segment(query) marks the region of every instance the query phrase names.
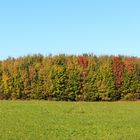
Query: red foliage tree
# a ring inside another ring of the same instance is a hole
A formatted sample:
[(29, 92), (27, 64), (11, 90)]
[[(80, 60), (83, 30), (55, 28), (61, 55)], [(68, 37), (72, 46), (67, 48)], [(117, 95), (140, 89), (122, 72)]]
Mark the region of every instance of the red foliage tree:
[(87, 68), (88, 66), (88, 58), (84, 56), (79, 56), (78, 58), (78, 62), (81, 67), (83, 67), (83, 69)]
[(122, 76), (124, 65), (122, 61), (122, 59), (119, 55), (118, 57), (114, 57), (113, 60), (112, 64), (113, 74), (116, 80), (115, 81), (116, 88), (119, 89), (121, 85), (123, 79)]
[(77, 60), (79, 65), (81, 66), (79, 67), (82, 67), (80, 75), (80, 90), (81, 94), (80, 92), (81, 95), (78, 100), (83, 100), (84, 99), (83, 94), (83, 90), (85, 78), (87, 76), (88, 72), (86, 68), (88, 67), (88, 58), (84, 56), (78, 56)]

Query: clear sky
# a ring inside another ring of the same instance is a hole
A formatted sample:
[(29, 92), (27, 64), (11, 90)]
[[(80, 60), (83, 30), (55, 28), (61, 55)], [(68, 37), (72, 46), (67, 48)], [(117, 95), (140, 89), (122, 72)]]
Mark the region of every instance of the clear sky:
[(10, 56), (14, 56), (14, 57), (37, 53), (48, 54), (57, 54), (61, 53), (72, 54), (93, 53), (98, 55), (103, 54), (120, 54), (129, 55), (140, 56), (140, 0), (0, 0), (0, 59), (4, 59)]

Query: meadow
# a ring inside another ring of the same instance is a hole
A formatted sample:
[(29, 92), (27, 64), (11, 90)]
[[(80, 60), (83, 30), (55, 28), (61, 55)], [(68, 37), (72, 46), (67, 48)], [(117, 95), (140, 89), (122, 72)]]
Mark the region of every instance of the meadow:
[(35, 101), (0, 101), (0, 140), (133, 140), (140, 140), (140, 102), (69, 102)]

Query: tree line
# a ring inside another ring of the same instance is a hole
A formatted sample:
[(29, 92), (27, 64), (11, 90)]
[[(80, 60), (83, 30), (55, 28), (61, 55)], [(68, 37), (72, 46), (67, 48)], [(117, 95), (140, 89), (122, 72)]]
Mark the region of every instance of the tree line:
[(64, 54), (52, 56), (53, 55), (45, 56), (39, 54), (37, 55), (29, 55), (24, 57), (14, 58), (9, 58), (0, 62), (0, 99), (37, 99), (51, 100), (74, 101), (106, 101), (129, 100), (136, 100), (140, 99), (140, 58), (136, 57), (120, 56), (98, 56), (90, 54), (85, 54), (77, 56), (75, 55), (64, 55)]

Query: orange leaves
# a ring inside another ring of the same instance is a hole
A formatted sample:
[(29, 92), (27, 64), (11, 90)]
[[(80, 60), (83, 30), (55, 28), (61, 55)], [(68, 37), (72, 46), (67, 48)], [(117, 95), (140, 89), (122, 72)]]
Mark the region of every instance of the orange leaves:
[(134, 71), (134, 64), (133, 59), (129, 58), (125, 60), (124, 64), (126, 68), (128, 71), (129, 73), (130, 71), (130, 73)]
[(9, 79), (8, 75), (4, 74), (3, 73), (3, 78), (2, 76), (3, 81), (8, 81)]

